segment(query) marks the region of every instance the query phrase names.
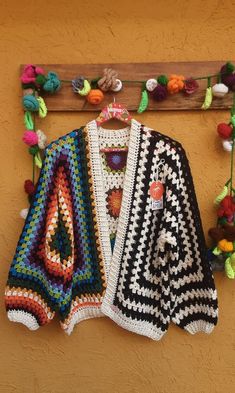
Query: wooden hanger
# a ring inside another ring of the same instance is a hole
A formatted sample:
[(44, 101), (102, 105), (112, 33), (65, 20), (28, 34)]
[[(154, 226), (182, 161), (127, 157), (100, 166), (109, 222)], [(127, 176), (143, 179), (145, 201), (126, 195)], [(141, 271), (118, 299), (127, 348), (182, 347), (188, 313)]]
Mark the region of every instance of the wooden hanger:
[[(104, 123), (113, 119), (118, 120), (125, 123), (130, 126), (131, 126), (131, 122), (132, 118), (130, 114), (126, 108), (121, 104), (115, 102), (115, 98), (114, 97), (114, 101), (103, 108), (99, 115), (96, 119), (97, 126), (99, 126)], [(127, 151), (129, 149), (125, 148), (118, 148), (113, 147), (115, 148), (104, 148), (99, 151), (104, 152), (108, 152), (112, 151), (117, 152)]]

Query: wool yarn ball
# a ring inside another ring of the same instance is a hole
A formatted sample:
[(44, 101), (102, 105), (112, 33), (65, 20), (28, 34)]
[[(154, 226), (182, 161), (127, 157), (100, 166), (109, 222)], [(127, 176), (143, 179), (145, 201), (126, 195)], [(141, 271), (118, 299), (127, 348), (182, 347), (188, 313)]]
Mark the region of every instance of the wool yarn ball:
[(27, 111), (29, 111), (33, 112), (38, 111), (39, 107), (39, 105), (38, 101), (34, 95), (25, 95), (22, 99), (24, 109)]
[(37, 129), (36, 134), (38, 138), (38, 147), (41, 149), (45, 149), (46, 145), (47, 138), (45, 134), (42, 132), (44, 131), (38, 130)]
[(61, 86), (61, 82), (60, 81), (58, 78), (57, 74), (54, 72), (50, 71), (49, 73), (48, 71), (47, 79), (43, 86), (43, 89), (48, 92), (53, 93), (59, 90)]
[(31, 196), (32, 195), (35, 193), (36, 188), (32, 181), (28, 179), (29, 180), (25, 180), (24, 185), (24, 189), (27, 194)]

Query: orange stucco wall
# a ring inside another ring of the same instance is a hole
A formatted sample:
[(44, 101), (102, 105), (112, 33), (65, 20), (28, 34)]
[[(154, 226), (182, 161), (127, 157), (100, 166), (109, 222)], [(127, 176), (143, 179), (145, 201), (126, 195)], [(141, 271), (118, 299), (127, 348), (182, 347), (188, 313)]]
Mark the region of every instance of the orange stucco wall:
[[(173, 0), (124, 1), (114, 2), (97, 0), (69, 1), (0, 0), (0, 137), (1, 155), (0, 175), (1, 221), (0, 242), (1, 262), (0, 282), (2, 295), (10, 264), (23, 223), (18, 211), (26, 206), (26, 198), (22, 188), (23, 180), (31, 176), (31, 160), (21, 140), (23, 129), (20, 99), (21, 93), (18, 77), (20, 63), (74, 63), (221, 60), (234, 59), (235, 28), (234, 23), (234, 1)], [(6, 318), (2, 296), (0, 310), (0, 393), (209, 393), (234, 392), (235, 374), (235, 283), (227, 279), (221, 274), (216, 274), (216, 280), (219, 296), (220, 313), (218, 326), (210, 337), (202, 334), (191, 336), (172, 325), (162, 341), (158, 342), (127, 332), (105, 318), (81, 323), (70, 337), (65, 336), (57, 320), (36, 332), (31, 332), (21, 325), (10, 323)], [(193, 173), (205, 231), (215, 223), (215, 213), (212, 202), (215, 195), (219, 192), (229, 173), (229, 157), (222, 149), (214, 131), (218, 122), (227, 120), (229, 114), (225, 111), (149, 113), (140, 116), (142, 122), (176, 138), (184, 144), (189, 156)], [(51, 140), (79, 126), (93, 118), (94, 114), (68, 113), (64, 114), (51, 114), (40, 124)]]

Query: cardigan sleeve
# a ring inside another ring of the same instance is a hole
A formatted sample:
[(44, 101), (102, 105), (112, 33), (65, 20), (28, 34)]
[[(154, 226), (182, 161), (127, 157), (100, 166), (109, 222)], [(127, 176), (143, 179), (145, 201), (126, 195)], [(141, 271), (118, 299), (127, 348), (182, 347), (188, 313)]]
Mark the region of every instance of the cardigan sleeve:
[(58, 180), (55, 169), (56, 163), (55, 155), (47, 147), (43, 164), (37, 184), (35, 193), (21, 234), (18, 243), (10, 269), (5, 294), (5, 302), (7, 313), (9, 320), (22, 323), (27, 326), (30, 330), (35, 330), (47, 323), (53, 318), (57, 309), (60, 300), (62, 284), (61, 285), (60, 277), (56, 277), (55, 270), (56, 265), (60, 262), (59, 257), (54, 250), (57, 241), (56, 234), (56, 229), (59, 223), (58, 215)]
[(218, 309), (217, 300), (217, 294), (214, 283), (212, 271), (209, 263), (207, 260), (207, 252), (200, 214), (190, 168), (186, 154), (180, 145), (176, 167), (178, 175), (175, 206), (173, 208), (173, 215), (177, 218), (172, 224), (172, 229), (173, 233), (171, 245), (169, 252), (170, 256), (170, 264), (169, 271), (170, 275), (171, 297), (171, 319), (176, 325), (192, 334), (202, 331), (208, 333), (212, 331), (217, 322)]

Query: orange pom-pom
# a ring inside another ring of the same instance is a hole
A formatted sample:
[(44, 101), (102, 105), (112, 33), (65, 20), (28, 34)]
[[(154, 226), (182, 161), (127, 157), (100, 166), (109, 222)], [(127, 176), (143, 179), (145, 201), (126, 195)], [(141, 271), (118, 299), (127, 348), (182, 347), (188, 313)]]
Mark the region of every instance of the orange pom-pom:
[(183, 75), (179, 75), (173, 74), (171, 75), (170, 76), (169, 81), (167, 85), (168, 92), (171, 94), (174, 94), (180, 91), (184, 88), (184, 81), (185, 79)]
[(92, 89), (86, 97), (88, 102), (94, 105), (99, 105), (97, 104), (101, 103), (104, 98), (104, 95), (102, 91), (98, 89)]

